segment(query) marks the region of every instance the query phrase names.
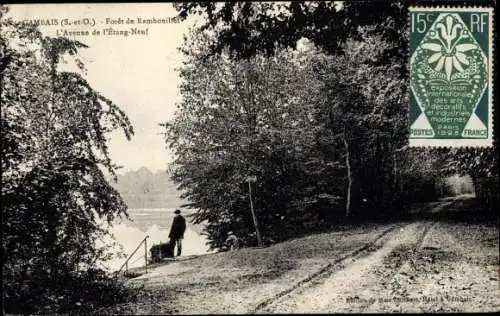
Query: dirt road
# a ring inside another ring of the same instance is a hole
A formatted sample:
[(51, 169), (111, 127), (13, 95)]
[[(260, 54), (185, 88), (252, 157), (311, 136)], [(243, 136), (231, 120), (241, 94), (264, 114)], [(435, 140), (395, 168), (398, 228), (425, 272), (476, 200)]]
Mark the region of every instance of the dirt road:
[(205, 256), (156, 268), (152, 272), (131, 280), (132, 285), (143, 285), (146, 296), (139, 302), (121, 307), (120, 313), (146, 314), (269, 313), (317, 313), (380, 312), (440, 312), (500, 311), (498, 226), (478, 219), (455, 215), (468, 210), (472, 207), (469, 198), (439, 202), (429, 209), (431, 216), (411, 221), (362, 227), (349, 227), (334, 233), (313, 235), (262, 249), (243, 249), (238, 251)]
[[(437, 224), (422, 222), (404, 226), (398, 231), (394, 231), (381, 241), (381, 248), (366, 256), (350, 258), (345, 264), (345, 268), (336, 271), (322, 279), (304, 286), (255, 311), (267, 313), (300, 313), (399, 312), (449, 312), (500, 311), (500, 296), (498, 278), (498, 256), (490, 250), (484, 253), (478, 251), (472, 247), (467, 247), (457, 234), (455, 225)], [(466, 227), (460, 227), (460, 231), (465, 232)]]

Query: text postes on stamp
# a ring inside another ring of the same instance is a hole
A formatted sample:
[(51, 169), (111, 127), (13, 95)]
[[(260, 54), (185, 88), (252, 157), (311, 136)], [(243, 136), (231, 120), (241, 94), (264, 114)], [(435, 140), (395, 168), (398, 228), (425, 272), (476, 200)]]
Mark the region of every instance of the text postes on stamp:
[(432, 8), (412, 7), (410, 11), (410, 115), (410, 133), (409, 146), (453, 147), (478, 146), (492, 146), (493, 129), (492, 114), (492, 70), (492, 42), (493, 34), (492, 25), (493, 13), (491, 8)]

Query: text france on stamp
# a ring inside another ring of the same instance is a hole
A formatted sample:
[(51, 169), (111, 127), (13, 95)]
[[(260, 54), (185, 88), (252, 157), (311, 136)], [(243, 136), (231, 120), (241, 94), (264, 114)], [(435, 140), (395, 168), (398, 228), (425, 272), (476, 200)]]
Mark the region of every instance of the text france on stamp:
[(446, 8), (410, 7), (410, 13), (410, 111), (409, 115), (410, 135), (409, 146), (460, 147), (470, 146), (475, 147), (492, 146), (493, 129), (492, 114), (493, 98), (492, 75), (493, 70), (492, 61), (492, 47), (493, 31), (492, 26), (493, 12), (492, 8)]

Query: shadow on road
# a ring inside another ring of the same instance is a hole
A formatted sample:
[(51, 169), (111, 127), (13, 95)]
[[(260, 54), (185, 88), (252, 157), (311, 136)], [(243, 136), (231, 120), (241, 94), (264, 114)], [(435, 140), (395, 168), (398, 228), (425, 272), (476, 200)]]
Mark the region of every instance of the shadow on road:
[(388, 216), (386, 212), (373, 211), (373, 214), (382, 214), (381, 216), (369, 219), (365, 218), (354, 218), (346, 220), (344, 222), (334, 225), (331, 229), (335, 231), (344, 230), (349, 230), (353, 227), (359, 227), (393, 223), (410, 222), (421, 220), (425, 220), (447, 222), (484, 223), (484, 224), (499, 225), (497, 212), (490, 210), (473, 195), (461, 195), (444, 198), (438, 201), (413, 204), (407, 207), (407, 210), (400, 212), (396, 212)]
[(444, 205), (443, 207), (431, 206), (424, 209), (422, 211), (411, 214), (409, 218), (417, 220), (419, 219), (446, 222), (486, 223), (497, 224), (498, 216), (494, 211), (489, 210), (482, 205), (480, 201), (471, 195), (463, 195), (442, 200), (437, 203), (449, 203), (449, 205)]

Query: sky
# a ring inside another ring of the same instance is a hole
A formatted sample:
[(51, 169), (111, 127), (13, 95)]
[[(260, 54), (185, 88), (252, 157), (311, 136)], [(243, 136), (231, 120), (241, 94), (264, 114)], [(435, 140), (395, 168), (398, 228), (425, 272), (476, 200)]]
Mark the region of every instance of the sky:
[[(167, 148), (161, 134), (162, 129), (158, 124), (172, 119), (177, 104), (181, 99), (178, 88), (180, 81), (176, 70), (181, 64), (183, 56), (177, 49), (181, 44), (183, 35), (194, 22), (188, 18), (185, 22), (160, 24), (126, 24), (127, 17), (137, 22), (137, 18), (147, 19), (158, 18), (166, 19), (175, 17), (177, 13), (170, 3), (121, 4), (115, 3), (108, 4), (35, 4), (11, 5), (7, 16), (15, 20), (34, 19), (56, 19), (59, 25), (48, 25), (39, 27), (43, 34), (49, 36), (56, 36), (65, 30), (70, 31), (88, 31), (90, 35), (73, 35), (68, 37), (85, 43), (89, 48), (81, 50), (80, 56), (87, 69), (85, 77), (93, 88), (116, 103), (129, 117), (136, 133), (129, 142), (122, 133), (114, 132), (110, 134), (109, 147), (111, 158), (117, 164), (123, 166), (119, 173), (135, 170), (145, 166), (152, 171), (164, 170), (172, 159), (172, 155)], [(147, 35), (103, 35), (103, 30), (110, 27), (116, 30), (130, 30), (131, 26), (144, 30), (148, 28)], [(95, 21), (94, 26), (84, 25), (61, 26), (65, 18), (69, 21)], [(123, 24), (110, 24), (111, 20), (118, 21), (121, 17)], [(91, 34), (94, 30), (102, 32), (99, 36)]]

